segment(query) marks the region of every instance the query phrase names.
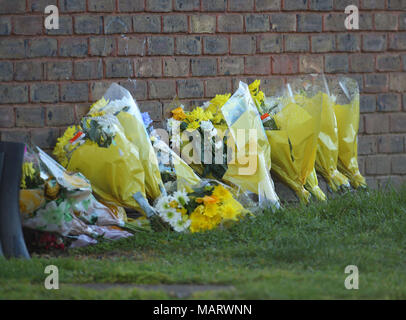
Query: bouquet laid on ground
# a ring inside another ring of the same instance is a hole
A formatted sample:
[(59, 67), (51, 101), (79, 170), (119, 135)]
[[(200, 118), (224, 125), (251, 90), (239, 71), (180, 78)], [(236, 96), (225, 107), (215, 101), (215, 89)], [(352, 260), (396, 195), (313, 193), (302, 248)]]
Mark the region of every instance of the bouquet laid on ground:
[[(320, 124), (322, 97), (317, 87), (312, 83), (301, 81), (288, 83), (286, 87), (278, 96), (266, 98), (264, 103), (262, 119), (271, 148), (272, 172), (282, 181), (295, 191), (300, 200), (306, 203), (310, 198), (310, 194), (304, 187), (309, 176), (313, 173), (317, 147), (317, 140), (320, 130)], [(319, 187), (316, 180), (310, 189), (311, 193), (319, 199), (325, 200), (325, 196)]]
[(260, 120), (255, 101), (247, 85), (241, 81), (239, 88), (233, 95), (219, 95), (202, 107), (197, 107), (186, 113), (181, 105), (172, 111), (173, 117), (168, 120), (168, 125), (172, 147), (181, 151), (182, 157), (195, 170), (204, 178), (213, 178), (223, 181), (244, 193), (248, 192), (254, 195), (261, 207), (268, 207), (279, 208), (279, 200), (275, 192), (273, 183), (269, 172), (271, 164), (270, 157), (270, 147)]
[(334, 110), (337, 121), (338, 133), (338, 170), (347, 177), (354, 188), (366, 187), (365, 179), (360, 173), (358, 164), (357, 155), (358, 150), (357, 147), (359, 124), (360, 110), (360, 100), (358, 84), (355, 80), (343, 77), (332, 82), (332, 92), (336, 97), (336, 101), (334, 106)]
[(76, 240), (82, 235), (88, 238), (101, 239), (99, 238), (113, 239), (127, 237), (133, 235), (123, 229), (140, 230), (129, 226), (126, 222), (126, 215), (124, 209), (116, 206), (108, 207), (96, 200), (92, 194), (91, 185), (81, 173), (69, 173), (43, 151), (38, 148), (26, 150), (23, 166), (23, 175), (20, 194), (20, 210), (22, 217), (22, 223), (24, 227), (35, 230), (55, 234), (67, 239), (71, 242)]
[(67, 129), (63, 137), (59, 139), (54, 151), (55, 156), (68, 170), (81, 172), (91, 183), (95, 194), (105, 202), (119, 205), (128, 208), (135, 209), (148, 215), (152, 215), (150, 207), (146, 206), (147, 199), (154, 200), (160, 195), (163, 185), (155, 152), (153, 148), (141, 114), (135, 102), (128, 91), (114, 83), (101, 99), (92, 106), (88, 114), (81, 120), (81, 124)]
[(201, 232), (213, 229), (221, 225), (226, 225), (234, 221), (238, 221), (249, 212), (235, 199), (231, 190), (222, 184), (215, 181), (208, 181), (206, 180), (191, 188), (189, 192), (185, 190), (180, 190), (170, 195), (162, 196), (156, 200), (155, 207), (162, 220), (170, 226), (174, 230), (178, 232)]

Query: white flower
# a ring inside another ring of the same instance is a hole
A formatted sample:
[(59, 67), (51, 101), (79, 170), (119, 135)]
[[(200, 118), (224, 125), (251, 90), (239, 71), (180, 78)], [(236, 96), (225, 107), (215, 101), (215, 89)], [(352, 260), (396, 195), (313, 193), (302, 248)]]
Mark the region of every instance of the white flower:
[(181, 219), (177, 221), (173, 227), (176, 232), (183, 232), (188, 229), (191, 223), (191, 221), (190, 219), (184, 220), (185, 219)]
[(172, 201), (176, 199), (171, 196), (166, 196), (159, 198), (155, 206), (156, 210), (157, 209), (160, 214), (160, 215), (165, 213), (167, 211), (172, 209), (169, 204)]
[(174, 209), (170, 210), (169, 210), (162, 214), (162, 216), (163, 220), (167, 222), (172, 226), (176, 225), (178, 221), (182, 219), (181, 213), (180, 213)]
[(173, 196), (178, 203), (183, 206), (187, 204), (189, 202), (189, 198), (186, 191), (184, 190), (179, 190), (175, 192)]
[(176, 130), (177, 131), (179, 130), (181, 122), (172, 118), (168, 119), (167, 123), (167, 127), (168, 131)]
[(202, 130), (205, 131), (210, 131), (214, 128), (212, 122), (210, 121), (201, 121), (200, 125)]

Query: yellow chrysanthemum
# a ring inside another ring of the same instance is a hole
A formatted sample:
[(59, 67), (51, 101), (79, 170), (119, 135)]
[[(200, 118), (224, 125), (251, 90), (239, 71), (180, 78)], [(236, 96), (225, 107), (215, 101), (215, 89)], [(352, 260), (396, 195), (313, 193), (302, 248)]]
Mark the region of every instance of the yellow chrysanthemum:
[(89, 115), (93, 116), (94, 113), (98, 113), (100, 109), (101, 109), (107, 105), (110, 102), (103, 97), (97, 101), (93, 104), (91, 106), (89, 111)]
[(263, 92), (259, 90), (260, 84), (260, 80), (256, 80), (248, 86), (252, 97), (258, 109), (261, 111), (261, 107), (264, 103), (265, 96)]
[(212, 218), (206, 216), (200, 213), (196, 212), (196, 209), (190, 216), (191, 224), (190, 226), (190, 230), (193, 234), (195, 232), (199, 232), (213, 229), (219, 225), (221, 221), (221, 217), (219, 216), (218, 215)]
[(180, 121), (184, 121), (182, 120), (186, 119), (186, 115), (183, 109), (184, 108), (179, 107), (177, 108), (172, 110), (171, 112), (173, 116), (174, 119)]
[(33, 180), (36, 172), (33, 166), (33, 163), (29, 162), (24, 162), (22, 168), (22, 176), (20, 189), (26, 189), (27, 187), (26, 183), (26, 179), (29, 178), (32, 180)]
[(207, 110), (210, 111), (213, 116), (212, 122), (215, 124), (220, 124), (224, 119), (221, 109), (231, 96), (231, 94), (226, 94), (222, 95), (218, 95), (210, 101), (210, 104)]
[(230, 191), (225, 188), (225, 187), (221, 185), (217, 185), (214, 189), (212, 195), (216, 197), (222, 201), (226, 201), (232, 198), (232, 195)]
[(208, 217), (213, 218), (219, 215), (219, 206), (217, 204), (213, 203), (209, 203), (204, 205), (205, 208), (204, 215)]
[(81, 128), (79, 127), (81, 126), (69, 126), (65, 131), (63, 136), (57, 139), (57, 142), (53, 151), (53, 153), (61, 165), (66, 168), (67, 166), (69, 161), (67, 157), (67, 152), (71, 151), (74, 147), (70, 142), (70, 141)]
[(239, 215), (239, 210), (236, 209), (232, 204), (233, 203), (226, 203), (221, 209), (221, 214), (222, 218), (230, 220), (237, 220), (237, 216)]
[(190, 123), (189, 123), (187, 128), (186, 130), (190, 132), (191, 132), (199, 128), (200, 126), (199, 122), (195, 121)]

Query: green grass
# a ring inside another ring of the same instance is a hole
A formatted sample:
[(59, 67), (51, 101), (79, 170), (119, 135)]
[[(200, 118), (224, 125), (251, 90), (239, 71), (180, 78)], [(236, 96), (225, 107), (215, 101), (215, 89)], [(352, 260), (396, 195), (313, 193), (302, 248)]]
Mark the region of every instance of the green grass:
[[(406, 299), (406, 187), (397, 192), (393, 190), (351, 193), (324, 203), (314, 203), (308, 206), (290, 207), (275, 213), (267, 212), (255, 218), (250, 218), (229, 228), (200, 234), (155, 233), (151, 234), (138, 234), (131, 238), (70, 251), (62, 257), (35, 257), (29, 261), (17, 260), (0, 260), (0, 299), (164, 299), (173, 297), (164, 292), (127, 288), (117, 288), (105, 290), (94, 290), (71, 286), (80, 283), (185, 284), (210, 284), (233, 285), (234, 290), (195, 293), (191, 298), (210, 299)], [(46, 290), (43, 285), (45, 277), (44, 269), (49, 263), (59, 267), (60, 290)], [(344, 270), (347, 265), (356, 265), (359, 269), (359, 290), (345, 290), (344, 283), (346, 276)]]

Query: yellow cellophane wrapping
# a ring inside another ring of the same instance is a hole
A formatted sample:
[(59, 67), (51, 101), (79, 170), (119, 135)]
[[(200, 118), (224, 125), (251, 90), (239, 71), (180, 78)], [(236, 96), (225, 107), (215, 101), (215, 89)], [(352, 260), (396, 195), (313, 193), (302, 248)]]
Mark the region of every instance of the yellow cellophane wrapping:
[[(293, 102), (288, 102), (283, 109), (274, 116), (275, 122), (279, 130), (267, 130), (267, 135), (271, 146), (272, 170), (279, 178), (295, 191), (301, 201), (305, 203), (309, 202), (310, 194), (304, 187), (308, 177), (314, 169), (317, 145), (317, 139), (320, 129), (321, 93), (310, 98), (300, 95), (296, 95)], [(322, 193), (318, 192), (314, 195), (321, 199), (323, 199)]]
[(318, 143), (316, 161), (316, 170), (321, 173), (331, 188), (334, 192), (338, 191), (341, 187), (349, 187), (349, 181), (344, 175), (337, 170), (338, 154), (338, 135), (337, 122), (334, 110), (334, 100), (327, 94), (322, 92), (322, 101), (321, 122), (320, 133), (318, 139)]
[(308, 177), (305, 185), (306, 189), (310, 191), (310, 193), (318, 199), (322, 201), (325, 201), (327, 197), (326, 196), (319, 186), (318, 184), (318, 180), (315, 168), (313, 170)]
[(360, 107), (359, 94), (357, 94), (351, 101), (350, 103), (345, 105), (335, 104), (334, 109), (337, 120), (338, 128), (339, 153), (338, 156), (338, 170), (344, 174), (349, 180), (351, 184), (354, 188), (365, 187), (366, 183), (365, 179), (360, 173), (358, 164), (357, 155), (358, 150), (357, 145), (357, 138), (359, 127), (359, 119)]
[[(221, 109), (231, 134), (229, 140), (229, 145), (235, 143), (235, 151), (229, 164), (223, 180), (237, 186), (241, 187), (242, 191), (249, 191), (258, 195), (260, 205), (263, 203), (270, 203), (276, 208), (280, 208), (279, 199), (275, 191), (273, 182), (270, 176), (271, 162), (271, 147), (266, 135), (257, 110), (252, 99), (247, 85), (240, 82), (240, 87)], [(241, 165), (238, 161), (238, 152), (242, 152), (245, 149), (244, 158), (256, 159), (256, 168), (253, 173), (248, 167), (249, 163), (246, 165)], [(255, 141), (250, 139), (249, 130), (255, 130), (257, 138)], [(238, 135), (238, 130), (245, 133), (245, 139), (237, 139)], [(257, 144), (253, 154), (250, 154), (250, 144)], [(234, 119), (237, 113), (239, 118)]]
[(114, 139), (115, 143), (106, 148), (99, 147), (97, 144), (88, 140), (82, 145), (77, 148), (72, 154), (67, 169), (71, 171), (78, 171), (91, 181), (93, 191), (100, 199), (106, 203), (113, 203), (124, 207), (142, 210), (132, 196), (136, 193), (141, 192), (144, 197), (146, 196), (144, 180), (145, 181), (144, 169), (141, 160), (139, 152), (128, 140), (124, 134), (123, 130), (119, 128)]

